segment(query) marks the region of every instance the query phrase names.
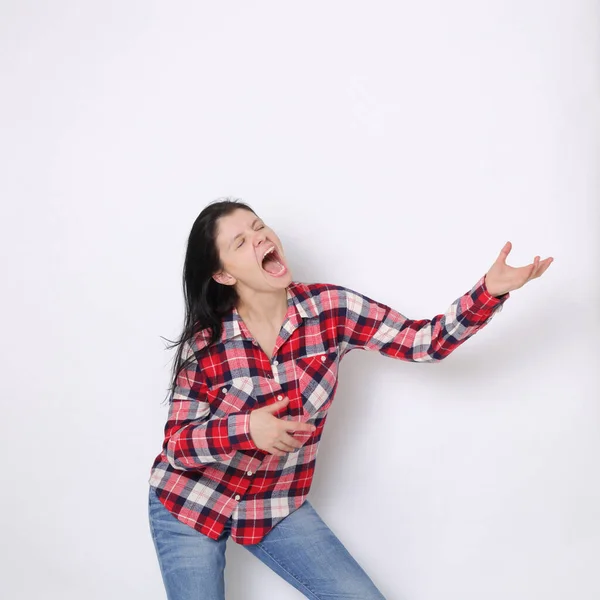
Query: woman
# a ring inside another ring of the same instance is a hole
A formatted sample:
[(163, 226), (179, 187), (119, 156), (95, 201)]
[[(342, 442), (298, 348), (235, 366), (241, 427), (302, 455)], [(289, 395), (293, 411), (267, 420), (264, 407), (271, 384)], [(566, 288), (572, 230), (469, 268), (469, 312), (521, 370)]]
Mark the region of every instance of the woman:
[(149, 481), (149, 523), (168, 600), (224, 600), (225, 545), (230, 536), (310, 599), (349, 598), (367, 600), (385, 597), (307, 500), (322, 432), (336, 391), (339, 362), (352, 349), (374, 350), (397, 359), (419, 362), (439, 362), (489, 322), (514, 290), (542, 274), (553, 258), (512, 269), (504, 262), (512, 246), (508, 242), (488, 272), (444, 313), (431, 319), (411, 320), (386, 305), (338, 284), (293, 282), (280, 238), (246, 203), (223, 197), (209, 204), (197, 218), (190, 233), (184, 267), (185, 323), (174, 362), (169, 411), (162, 450), (152, 465)]

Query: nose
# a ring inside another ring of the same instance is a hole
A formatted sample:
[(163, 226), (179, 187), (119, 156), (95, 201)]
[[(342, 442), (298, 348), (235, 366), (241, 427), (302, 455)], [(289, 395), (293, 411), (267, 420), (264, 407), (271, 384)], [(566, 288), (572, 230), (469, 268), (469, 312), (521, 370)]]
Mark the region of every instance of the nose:
[(256, 236), (255, 239), (255, 246), (258, 246), (259, 244), (264, 243), (265, 237), (265, 235), (263, 231), (258, 231)]

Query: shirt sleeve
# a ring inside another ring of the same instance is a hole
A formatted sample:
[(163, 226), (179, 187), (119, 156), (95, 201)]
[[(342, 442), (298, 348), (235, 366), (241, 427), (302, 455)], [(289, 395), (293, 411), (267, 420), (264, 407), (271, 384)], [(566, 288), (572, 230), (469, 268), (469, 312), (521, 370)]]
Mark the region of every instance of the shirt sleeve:
[(484, 274), (470, 290), (455, 300), (444, 313), (436, 315), (431, 319), (410, 319), (391, 307), (348, 288), (338, 286), (340, 297), (339, 312), (341, 320), (340, 336), (339, 340), (340, 356), (353, 349), (374, 350), (393, 358), (415, 362), (438, 362), (447, 356), (478, 331), (487, 325), (495, 314), (499, 313), (510, 294), (506, 293), (498, 297), (490, 295), (485, 284)]
[[(210, 417), (210, 407), (206, 394), (207, 386), (196, 357), (192, 358), (190, 364), (182, 368), (178, 375), (171, 399), (165, 430), (164, 448), (167, 460), (175, 468), (181, 470), (191, 470), (212, 463), (230, 461), (239, 450), (259, 450), (250, 436), (250, 412), (233, 412), (224, 417)], [(186, 342), (181, 356), (189, 358), (191, 354), (189, 343)]]

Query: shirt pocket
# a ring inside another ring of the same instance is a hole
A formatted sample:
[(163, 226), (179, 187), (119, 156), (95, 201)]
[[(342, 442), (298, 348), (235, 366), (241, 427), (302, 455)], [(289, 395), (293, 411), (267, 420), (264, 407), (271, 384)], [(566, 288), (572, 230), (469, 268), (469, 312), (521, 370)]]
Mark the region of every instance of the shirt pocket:
[(335, 349), (319, 353), (297, 357), (294, 362), (299, 393), (302, 399), (305, 416), (310, 419), (321, 415), (326, 412), (331, 404), (337, 385), (339, 358), (339, 350)]
[(223, 417), (235, 412), (242, 412), (249, 411), (256, 403), (253, 378), (249, 376), (238, 376), (221, 382), (210, 387), (207, 392), (211, 413), (217, 417)]

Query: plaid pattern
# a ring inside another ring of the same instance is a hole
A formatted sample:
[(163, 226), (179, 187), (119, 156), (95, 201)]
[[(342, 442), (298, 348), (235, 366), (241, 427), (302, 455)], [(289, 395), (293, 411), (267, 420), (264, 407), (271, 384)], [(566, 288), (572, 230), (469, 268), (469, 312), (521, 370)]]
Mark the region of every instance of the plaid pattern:
[[(218, 343), (208, 348), (208, 332), (204, 329), (185, 345), (183, 357), (195, 356), (193, 363), (179, 374), (168, 413), (162, 450), (153, 463), (148, 481), (166, 508), (180, 521), (214, 539), (218, 539), (228, 518), (232, 517), (231, 537), (238, 544), (256, 544), (280, 521), (301, 506), (310, 491), (319, 444), (329, 409), (335, 396), (340, 361), (346, 353), (355, 349), (370, 350), (401, 360), (432, 363), (440, 361), (484, 326), (500, 311), (509, 294), (495, 298), (487, 292), (484, 275), (469, 291), (454, 301), (445, 312), (430, 319), (412, 320), (386, 305), (348, 288), (336, 284), (291, 282), (287, 288), (288, 310), (271, 358), (256, 344), (235, 307), (223, 318), (223, 333)], [(304, 445), (280, 457), (256, 448), (249, 432), (249, 415), (251, 410), (289, 396), (289, 404), (274, 416), (288, 420), (309, 422), (317, 426), (314, 432), (297, 432), (292, 435)]]

